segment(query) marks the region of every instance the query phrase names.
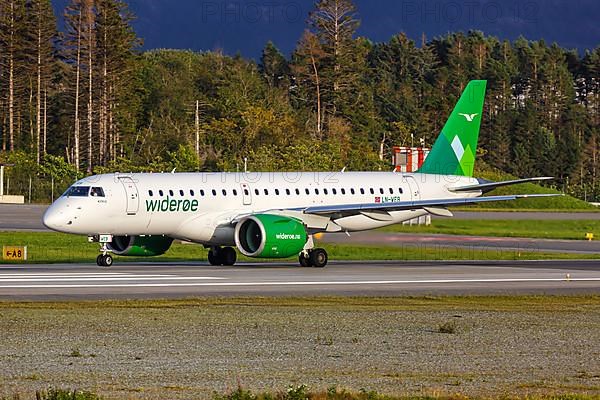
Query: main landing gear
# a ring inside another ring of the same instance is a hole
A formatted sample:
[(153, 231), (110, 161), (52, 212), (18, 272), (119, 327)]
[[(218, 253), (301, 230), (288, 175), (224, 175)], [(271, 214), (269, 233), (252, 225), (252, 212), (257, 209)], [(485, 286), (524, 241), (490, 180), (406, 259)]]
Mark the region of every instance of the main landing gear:
[(221, 266), (219, 265), (228, 266), (233, 266), (237, 259), (237, 254), (234, 248), (230, 247), (223, 247), (225, 248), (217, 247), (211, 247), (208, 253), (208, 260), (211, 265), (216, 266)]
[(299, 258), (299, 262), (302, 267), (314, 267), (321, 268), (325, 267), (328, 261), (328, 254), (324, 249), (320, 248), (315, 248), (313, 249), (307, 250), (300, 253)]

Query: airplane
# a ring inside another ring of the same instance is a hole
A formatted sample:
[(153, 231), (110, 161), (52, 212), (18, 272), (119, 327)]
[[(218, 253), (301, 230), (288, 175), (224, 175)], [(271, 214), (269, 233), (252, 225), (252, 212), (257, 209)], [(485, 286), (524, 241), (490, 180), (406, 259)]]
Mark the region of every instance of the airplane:
[(302, 267), (325, 267), (328, 261), (328, 252), (315, 246), (314, 236), (319, 233), (347, 233), (369, 230), (400, 223), (425, 215), (453, 216), (447, 207), (531, 197), (547, 197), (555, 194), (480, 196), (500, 186), (551, 179), (542, 177), (493, 182), (473, 177), (473, 172), (487, 81), (474, 80), (469, 82), (423, 164), (416, 173), (380, 172), (291, 172), (195, 173), (119, 173), (90, 176), (76, 182), (48, 208), (43, 217), (43, 224), (51, 230), (88, 236), (89, 241), (101, 243), (97, 265), (107, 267), (113, 264), (112, 254), (123, 256), (155, 256), (164, 254), (175, 240), (197, 243), (209, 249), (208, 260), (211, 265), (230, 266), (236, 264), (237, 250), (246, 257), (280, 259), (297, 256)]

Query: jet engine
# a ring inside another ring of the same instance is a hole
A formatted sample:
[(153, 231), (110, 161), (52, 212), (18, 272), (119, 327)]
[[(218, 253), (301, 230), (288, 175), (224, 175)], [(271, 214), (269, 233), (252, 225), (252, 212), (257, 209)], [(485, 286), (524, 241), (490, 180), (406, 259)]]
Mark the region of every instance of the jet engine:
[(165, 236), (114, 236), (112, 242), (108, 244), (108, 247), (114, 254), (122, 256), (134, 256), (138, 257), (153, 256), (163, 255), (170, 247), (173, 241), (172, 238)]
[(267, 214), (257, 214), (246, 217), (237, 223), (235, 229), (234, 238), (237, 247), (241, 253), (248, 257), (265, 258), (285, 258), (297, 255), (303, 250), (308, 238), (305, 227), (301, 221), (296, 219), (277, 215)]

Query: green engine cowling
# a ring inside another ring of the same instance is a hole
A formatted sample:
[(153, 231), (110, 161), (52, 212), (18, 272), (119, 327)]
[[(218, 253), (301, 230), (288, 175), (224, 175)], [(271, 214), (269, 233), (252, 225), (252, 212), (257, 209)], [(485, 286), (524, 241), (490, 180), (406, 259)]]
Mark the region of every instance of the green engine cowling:
[(114, 236), (112, 242), (108, 244), (108, 247), (114, 254), (122, 256), (134, 256), (138, 257), (153, 256), (163, 255), (170, 247), (173, 241), (172, 238), (165, 236)]
[(308, 238), (305, 227), (301, 221), (297, 219), (282, 216), (267, 214), (256, 214), (245, 218), (236, 225), (234, 238), (237, 247), (241, 253), (248, 257), (267, 258), (285, 258), (299, 254), (303, 250)]

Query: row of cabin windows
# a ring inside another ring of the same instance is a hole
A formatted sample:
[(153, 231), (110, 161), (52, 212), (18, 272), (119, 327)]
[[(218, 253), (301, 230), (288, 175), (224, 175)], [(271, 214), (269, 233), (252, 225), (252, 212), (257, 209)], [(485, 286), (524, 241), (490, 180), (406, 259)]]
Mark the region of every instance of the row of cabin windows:
[[(322, 193), (326, 195), (330, 194), (337, 195), (339, 190), (335, 188), (330, 189), (324, 188)], [(339, 191), (340, 195), (346, 195), (347, 191), (343, 187)], [(350, 194), (354, 195), (358, 192), (353, 188), (349, 189)], [(366, 190), (360, 187), (359, 191), (361, 195), (366, 194)], [(285, 189), (285, 194), (290, 196), (292, 192), (291, 189)], [(158, 190), (158, 195), (162, 197), (166, 193), (162, 190)], [(172, 190), (168, 190), (168, 195), (172, 197), (176, 193)], [(258, 189), (254, 189), (254, 195), (260, 195), (261, 191)], [(150, 197), (154, 197), (154, 191), (149, 189), (148, 193)], [(231, 193), (235, 196), (238, 196), (238, 191), (234, 188)], [(296, 195), (300, 195), (301, 191), (295, 187), (294, 191)], [(319, 188), (314, 188), (314, 194), (319, 195), (320, 193)], [(374, 188), (369, 188), (370, 194), (374, 195), (376, 192)], [(384, 188), (379, 188), (379, 194), (384, 195), (385, 193)], [(217, 190), (213, 189), (211, 190), (212, 196), (217, 196)], [(278, 189), (274, 189), (275, 195), (280, 195), (282, 192)], [(245, 197), (250, 194), (248, 189), (243, 190)], [(205, 191), (201, 189), (199, 192), (200, 196), (205, 196)], [(185, 194), (184, 190), (179, 190), (179, 195), (183, 197)], [(394, 189), (390, 187), (389, 192), (390, 196), (394, 194)], [(195, 191), (193, 190), (188, 191), (192, 197), (195, 196)], [(310, 195), (310, 190), (307, 188), (304, 189), (306, 195)], [(224, 189), (221, 190), (223, 196), (227, 196), (227, 191)], [(403, 194), (403, 188), (398, 188), (398, 194)], [(269, 195), (268, 189), (263, 190), (264, 195)]]

